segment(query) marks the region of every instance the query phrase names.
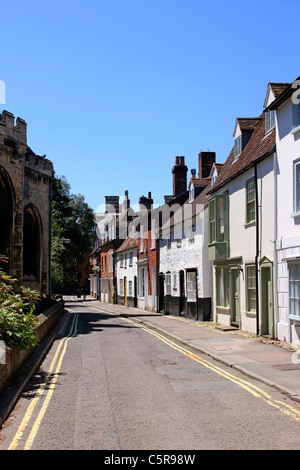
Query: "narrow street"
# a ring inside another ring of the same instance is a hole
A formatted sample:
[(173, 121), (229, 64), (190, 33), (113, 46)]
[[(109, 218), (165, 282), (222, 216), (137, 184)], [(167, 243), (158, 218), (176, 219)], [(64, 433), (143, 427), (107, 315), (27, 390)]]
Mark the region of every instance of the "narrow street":
[(121, 318), (92, 307), (91, 303), (72, 300), (65, 303), (72, 317), (67, 335), (57, 338), (38, 372), (33, 379), (0, 432), (0, 450), (186, 450), (191, 456), (193, 450), (209, 449), (232, 450), (256, 450), (300, 449), (300, 406), (273, 389), (207, 358), (194, 352), (156, 331), (134, 322), (134, 318)]

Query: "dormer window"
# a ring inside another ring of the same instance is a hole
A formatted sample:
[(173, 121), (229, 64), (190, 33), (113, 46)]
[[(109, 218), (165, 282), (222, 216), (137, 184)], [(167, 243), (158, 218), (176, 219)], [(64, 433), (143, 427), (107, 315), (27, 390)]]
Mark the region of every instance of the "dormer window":
[(240, 136), (236, 138), (234, 144), (234, 159), (239, 158), (237, 157), (241, 154), (242, 148), (242, 140), (241, 136)]
[(268, 112), (267, 112), (265, 116), (265, 132), (267, 133), (271, 131), (275, 126), (275, 112), (276, 111), (272, 110)]

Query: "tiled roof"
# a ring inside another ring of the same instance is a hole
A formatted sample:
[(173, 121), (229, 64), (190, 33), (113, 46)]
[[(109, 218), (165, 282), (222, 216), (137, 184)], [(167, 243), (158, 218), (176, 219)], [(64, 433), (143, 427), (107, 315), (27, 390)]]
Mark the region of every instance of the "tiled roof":
[[(297, 88), (293, 88), (293, 83), (288, 83), (286, 84), (281, 84), (284, 85), (284, 86), (281, 92), (282, 93), (277, 94), (276, 99), (270, 104), (266, 110), (266, 111), (271, 110), (275, 110), (291, 96), (296, 89)], [(295, 82), (300, 80), (300, 75), (295, 81)]]
[(138, 239), (130, 236), (128, 236), (124, 241), (120, 247), (115, 251), (117, 252), (121, 252), (126, 250), (133, 249), (138, 247)]
[(198, 178), (192, 177), (191, 179), (190, 177), (190, 182), (192, 182), (195, 187), (205, 187), (210, 182), (210, 178)]
[(237, 118), (238, 123), (241, 130), (251, 130), (255, 128), (259, 121), (259, 118)]
[(236, 177), (241, 173), (245, 171), (257, 161), (270, 155), (275, 149), (275, 129), (265, 135), (265, 115), (263, 112), (257, 120), (257, 124), (250, 138), (239, 157), (234, 160), (234, 147), (231, 151), (219, 174), (217, 180), (209, 192), (213, 192), (218, 189), (232, 179)]
[(280, 96), (283, 91), (291, 84), (289, 83), (278, 83), (270, 82), (270, 84), (269, 84), (274, 94), (276, 100), (279, 96)]

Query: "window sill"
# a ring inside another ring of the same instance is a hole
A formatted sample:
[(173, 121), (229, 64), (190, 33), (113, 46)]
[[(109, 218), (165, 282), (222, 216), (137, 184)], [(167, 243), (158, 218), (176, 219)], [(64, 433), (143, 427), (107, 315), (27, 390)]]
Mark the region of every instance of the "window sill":
[(290, 315), (288, 315), (288, 319), (296, 321), (300, 323), (300, 316)]
[(255, 220), (244, 224), (244, 227), (247, 228), (253, 226), (257, 225), (256, 224), (256, 221)]
[(294, 135), (298, 134), (300, 131), (300, 125), (298, 125), (298, 126), (294, 128), (291, 130), (291, 134)]
[(291, 218), (296, 218), (300, 217), (300, 212), (295, 212), (291, 214)]

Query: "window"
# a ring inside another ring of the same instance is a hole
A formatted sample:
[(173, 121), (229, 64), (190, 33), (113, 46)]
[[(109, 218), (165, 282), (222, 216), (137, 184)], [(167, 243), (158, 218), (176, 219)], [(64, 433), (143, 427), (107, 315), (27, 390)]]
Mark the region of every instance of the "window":
[(294, 316), (300, 317), (300, 263), (289, 263), (289, 315)]
[(133, 252), (130, 252), (129, 257), (129, 266), (133, 266)]
[(223, 194), (217, 196), (209, 202), (209, 231), (210, 243), (221, 242), (228, 241), (228, 209), (227, 211), (228, 203), (228, 194)]
[(300, 104), (293, 104), (293, 128), (300, 126)]
[(215, 212), (215, 200), (213, 199), (209, 204), (209, 215), (210, 239), (210, 243), (214, 242), (215, 240), (216, 229)]
[(300, 212), (300, 160), (296, 160), (298, 161), (294, 162), (294, 213), (296, 213)]
[(216, 279), (217, 301), (217, 305), (220, 306), (225, 307), (229, 307), (230, 300), (229, 293), (229, 268), (227, 267), (221, 267), (216, 269)]
[(171, 275), (170, 273), (166, 273), (165, 281), (166, 283), (166, 295), (171, 295)]
[(128, 284), (128, 293), (129, 297), (132, 297), (133, 293), (132, 288), (132, 281), (130, 280)]
[(142, 254), (143, 250), (144, 236), (144, 228), (145, 227), (141, 226), (140, 231), (140, 251)]
[(190, 302), (196, 302), (197, 298), (197, 290), (196, 281), (197, 277), (196, 275), (196, 271), (187, 271), (187, 301)]
[(121, 278), (119, 282), (120, 292), (120, 296), (124, 296), (124, 280), (122, 279)]
[(255, 182), (254, 177), (246, 182), (246, 223), (248, 223), (255, 222), (256, 219), (255, 214), (256, 216), (255, 207)]
[(151, 224), (151, 249), (154, 249), (155, 247), (155, 219), (152, 219)]
[(271, 131), (275, 126), (275, 112), (276, 111), (272, 110), (268, 112), (267, 112), (265, 116), (265, 132), (267, 133)]
[(124, 266), (124, 258), (122, 254), (120, 257), (120, 267), (123, 268)]
[(139, 273), (140, 274), (139, 281), (139, 293), (140, 297), (145, 297), (145, 270), (144, 268), (140, 268)]
[(127, 266), (127, 254), (125, 254), (124, 257), (124, 268), (128, 267)]
[(248, 265), (250, 266), (246, 266), (246, 290), (247, 288), (246, 297), (246, 303), (247, 307), (246, 307), (248, 312), (256, 312), (256, 274), (255, 265)]
[(234, 159), (235, 159), (241, 154), (242, 150), (242, 137), (240, 136), (236, 138), (234, 142)]

